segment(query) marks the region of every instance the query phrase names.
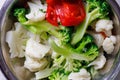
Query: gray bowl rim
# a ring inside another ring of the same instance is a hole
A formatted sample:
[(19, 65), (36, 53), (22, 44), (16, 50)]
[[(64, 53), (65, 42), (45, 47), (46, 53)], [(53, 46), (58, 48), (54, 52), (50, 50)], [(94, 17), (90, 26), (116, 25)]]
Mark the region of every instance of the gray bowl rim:
[[(3, 73), (4, 73), (5, 77), (9, 80), (18, 80), (15, 76), (10, 70), (5, 61), (2, 53), (2, 49), (0, 47), (0, 68)], [(1, 28), (3, 21), (3, 19), (5, 15), (5, 12), (9, 9), (7, 8), (11, 6), (11, 4), (16, 0), (6, 0), (0, 11), (0, 34), (1, 32)], [(119, 72), (120, 68), (120, 61), (119, 63), (120, 59), (120, 55), (118, 58), (118, 61), (115, 63), (117, 64), (114, 68), (114, 69), (111, 73), (111, 75), (110, 73), (106, 80), (110, 80), (115, 78)], [(120, 23), (120, 7), (115, 0), (106, 0), (112, 7), (116, 14), (118, 18), (118, 19)], [(1, 47), (1, 43), (0, 41), (0, 45)], [(113, 73), (115, 74), (112, 74)]]

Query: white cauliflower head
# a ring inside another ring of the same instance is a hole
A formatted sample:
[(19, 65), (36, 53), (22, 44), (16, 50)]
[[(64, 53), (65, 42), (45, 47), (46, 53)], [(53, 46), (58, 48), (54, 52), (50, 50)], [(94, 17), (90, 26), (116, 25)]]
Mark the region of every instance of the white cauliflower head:
[(104, 32), (107, 36), (111, 36), (112, 32), (111, 31), (113, 28), (113, 24), (112, 20), (106, 20), (102, 19), (102, 20), (97, 21), (95, 30), (97, 31), (95, 32)]
[(101, 34), (95, 34), (94, 32), (93, 37), (95, 38), (95, 42), (99, 48), (102, 46), (104, 40), (104, 36)]
[(69, 80), (90, 80), (91, 79), (89, 71), (88, 73), (86, 69), (80, 69), (80, 71), (78, 72), (73, 72), (69, 74), (68, 79)]
[(47, 66), (48, 62), (45, 58), (44, 58), (40, 60), (36, 60), (32, 58), (30, 58), (30, 57), (26, 55), (26, 59), (24, 63), (24, 67), (28, 69), (32, 72), (38, 71), (43, 69)]
[(25, 53), (25, 44), (29, 36), (25, 34), (27, 34), (27, 32), (19, 22), (16, 22), (15, 25), (15, 30), (11, 31), (8, 31), (6, 35), (6, 43), (7, 41), (9, 48), (10, 46), (10, 51), (9, 51), (11, 54), (11, 58), (18, 57), (24, 57)]
[(106, 38), (105, 39), (102, 45), (105, 52), (107, 52), (107, 54), (111, 54), (112, 53), (114, 49), (114, 45), (116, 42), (116, 37), (111, 36), (109, 39), (108, 37)]
[(87, 66), (92, 66), (93, 65), (96, 70), (103, 68), (106, 62), (106, 59), (104, 55), (103, 54), (101, 55)]
[(27, 42), (26, 46), (26, 50), (24, 51), (26, 51), (26, 55), (30, 56), (32, 58), (40, 60), (41, 59), (49, 52), (50, 48), (50, 46), (45, 45), (41, 44), (33, 39), (31, 37)]
[(45, 14), (47, 7), (47, 5), (45, 4), (43, 5), (40, 0), (32, 0), (32, 2), (28, 2), (28, 4), (30, 8), (30, 13), (26, 15), (27, 19), (31, 20), (32, 21), (41, 21), (45, 19), (46, 12)]
[(110, 38), (114, 45), (115, 43), (116, 45), (117, 40), (115, 36), (111, 35), (113, 36), (110, 36)]

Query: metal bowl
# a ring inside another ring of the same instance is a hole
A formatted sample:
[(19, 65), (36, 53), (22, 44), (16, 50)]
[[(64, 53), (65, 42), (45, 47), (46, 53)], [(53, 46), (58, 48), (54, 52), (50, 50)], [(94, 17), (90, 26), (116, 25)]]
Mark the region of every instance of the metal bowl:
[[(12, 14), (13, 7), (14, 8), (17, 6), (21, 6), (26, 1), (28, 0), (6, 0), (6, 1), (1, 10), (0, 15), (0, 38), (1, 36), (0, 43), (0, 47), (1, 45), (0, 52), (0, 67), (2, 71), (8, 80), (30, 80), (34, 75), (35, 74), (31, 73), (23, 67), (22, 68), (23, 64), (22, 60), (24, 60), (24, 58), (20, 60), (20, 63), (15, 64), (15, 63), (10, 57), (9, 50), (8, 46), (5, 41), (6, 37), (6, 32), (11, 29), (12, 26), (15, 21), (14, 17), (10, 14)], [(113, 51), (112, 55), (105, 66), (105, 68), (99, 72), (101, 72), (101, 75), (94, 80), (111, 80), (115, 79), (115, 78), (117, 75), (120, 69), (120, 51), (119, 53), (120, 49), (120, 8), (116, 2), (114, 1), (116, 0), (107, 0), (107, 1), (110, 5), (112, 9), (113, 13), (113, 15), (111, 17), (112, 21), (113, 19), (114, 25), (115, 27), (113, 31), (114, 35), (118, 36), (117, 37), (117, 44), (114, 46), (116, 46), (114, 52)], [(15, 60), (19, 62), (19, 59), (13, 59)]]

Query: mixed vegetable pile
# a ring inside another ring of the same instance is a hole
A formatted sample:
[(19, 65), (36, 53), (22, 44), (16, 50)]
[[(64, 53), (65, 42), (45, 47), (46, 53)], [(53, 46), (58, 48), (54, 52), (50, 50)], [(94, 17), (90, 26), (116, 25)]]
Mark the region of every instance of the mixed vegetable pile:
[(113, 23), (109, 16), (111, 10), (109, 4), (104, 0), (51, 0), (34, 0), (27, 2), (27, 7), (15, 8), (14, 11), (13, 15), (17, 18), (17, 23), (16, 21), (14, 26), (15, 26), (12, 30), (8, 31), (6, 37), (6, 41), (8, 44), (10, 48), (11, 58), (21, 58), (25, 57), (24, 66), (27, 69), (31, 72), (35, 72), (35, 79), (40, 80), (38, 79), (59, 80), (90, 80), (94, 78), (96, 74), (98, 74), (99, 70), (103, 68), (106, 62), (106, 57), (103, 55), (106, 54), (110, 55), (113, 51), (116, 43), (116, 37), (112, 34), (113, 24)]

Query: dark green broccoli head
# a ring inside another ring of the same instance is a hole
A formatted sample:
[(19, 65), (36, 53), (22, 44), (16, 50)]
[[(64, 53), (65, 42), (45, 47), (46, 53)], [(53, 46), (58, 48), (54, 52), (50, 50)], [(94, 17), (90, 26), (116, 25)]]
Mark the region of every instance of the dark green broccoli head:
[(25, 8), (16, 8), (14, 11), (14, 16), (17, 17), (18, 21), (20, 21), (22, 23), (26, 21), (28, 19), (25, 18), (26, 10)]
[(68, 78), (69, 72), (64, 72), (66, 71), (62, 68), (61, 68), (54, 70), (50, 76), (49, 77), (48, 76), (49, 80), (68, 80)]
[(93, 60), (99, 55), (99, 51), (98, 47), (95, 43), (91, 43), (87, 45), (86, 45), (85, 49), (87, 50), (84, 50), (84, 54), (87, 56), (89, 56), (93, 58)]
[(77, 45), (77, 46), (76, 50), (80, 52), (84, 49), (86, 45), (93, 42), (94, 38), (89, 34), (85, 34), (83, 38), (81, 40)]
[(92, 12), (94, 10), (98, 8), (100, 9), (98, 9), (100, 14), (101, 14), (100, 17), (97, 18), (102, 18), (106, 17), (109, 13), (111, 9), (110, 8), (109, 4), (104, 0), (86, 0), (88, 4), (89, 9), (88, 12)]
[(103, 18), (107, 16), (111, 11), (110, 7), (107, 2), (103, 2), (100, 6), (101, 6), (100, 13), (102, 13), (104, 15), (100, 17)]
[(61, 27), (60, 26), (61, 30), (59, 30), (60, 36), (61, 34), (60, 39), (62, 41), (60, 41), (62, 45), (66, 45), (66, 44), (70, 43), (72, 34), (73, 32), (73, 28), (71, 27)]

